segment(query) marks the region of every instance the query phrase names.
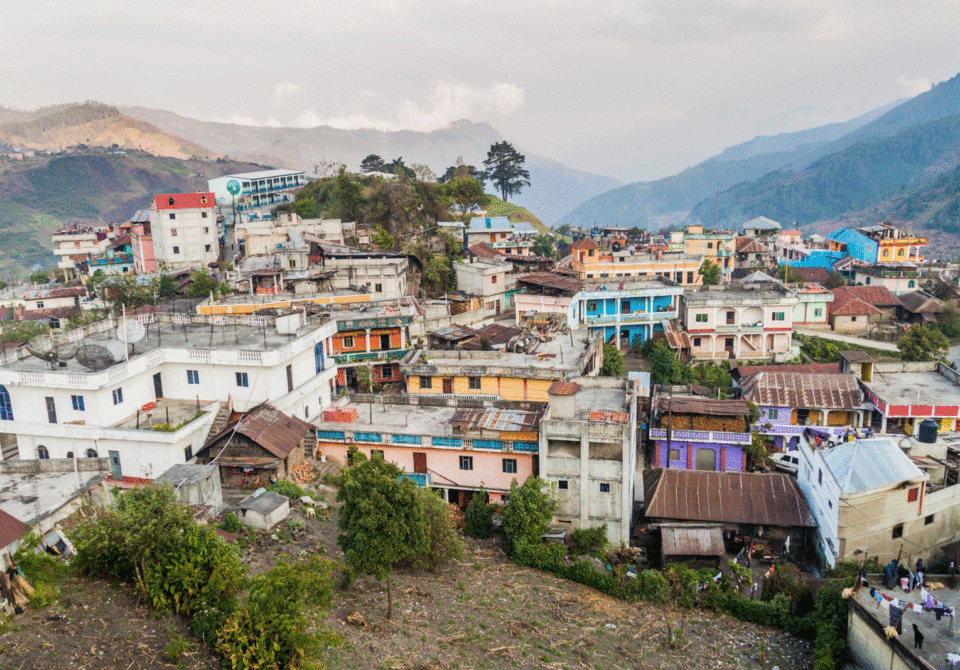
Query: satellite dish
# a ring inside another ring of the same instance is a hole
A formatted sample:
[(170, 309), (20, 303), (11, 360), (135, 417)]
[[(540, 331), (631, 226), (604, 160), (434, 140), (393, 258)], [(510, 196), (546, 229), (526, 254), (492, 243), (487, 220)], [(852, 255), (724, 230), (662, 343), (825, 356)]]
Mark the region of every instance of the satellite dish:
[(80, 347), (76, 354), (76, 358), (79, 363), (85, 367), (95, 372), (107, 369), (115, 363), (114, 358), (110, 351), (104, 347), (99, 345), (88, 344)]
[(77, 353), (79, 345), (70, 343), (66, 344), (61, 344), (55, 339), (48, 336), (43, 336), (33, 340), (26, 345), (26, 349), (34, 356), (50, 363), (52, 369), (56, 369), (60, 361), (66, 361), (74, 357)]
[(121, 362), (127, 357), (127, 347), (123, 342), (115, 340), (109, 340), (103, 344), (103, 348), (107, 350), (111, 356), (114, 362)]
[(124, 341), (131, 344), (141, 341), (146, 336), (146, 331), (143, 325), (138, 320), (132, 319), (128, 319), (119, 325), (116, 331), (117, 340)]

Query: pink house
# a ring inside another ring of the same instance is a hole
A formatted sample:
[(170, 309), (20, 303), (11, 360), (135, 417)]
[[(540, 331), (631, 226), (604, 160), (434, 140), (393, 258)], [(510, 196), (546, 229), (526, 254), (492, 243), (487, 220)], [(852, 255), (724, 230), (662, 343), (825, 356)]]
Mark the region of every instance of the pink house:
[(323, 422), (317, 430), (317, 453), (345, 466), (352, 446), (369, 457), (381, 457), (395, 464), (418, 485), (440, 490), (448, 502), (465, 505), (475, 491), (484, 490), (490, 494), (491, 502), (503, 502), (513, 481), (521, 483), (534, 474), (538, 448), (538, 429), (543, 412), (504, 410), (491, 408), (466, 409), (359, 403), (355, 413), (347, 408), (338, 408), (327, 413), (330, 420)]
[(152, 233), (148, 210), (138, 210), (130, 221), (130, 241), (134, 263), (135, 273), (154, 273), (157, 268), (154, 253)]

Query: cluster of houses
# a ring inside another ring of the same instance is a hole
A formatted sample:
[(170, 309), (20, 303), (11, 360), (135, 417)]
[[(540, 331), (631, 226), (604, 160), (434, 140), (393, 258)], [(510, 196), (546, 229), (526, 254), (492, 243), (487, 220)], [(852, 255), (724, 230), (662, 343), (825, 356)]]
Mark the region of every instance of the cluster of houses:
[[(535, 229), (500, 217), (477, 216), (467, 223), (441, 222), (439, 227), (463, 240), (464, 257), (453, 265), (458, 290), (435, 300), (421, 297), (419, 259), (375, 249), (362, 225), (333, 219), (304, 220), (293, 212), (256, 216), (302, 184), (302, 173), (274, 171), (221, 178), (206, 193), (162, 194), (120, 226), (59, 230), (52, 236), (61, 269), (82, 281), (96, 271), (142, 275), (209, 268), (233, 291), (201, 301), (187, 314), (145, 307), (69, 330), (55, 326), (53, 312), (44, 312), (53, 330), (43, 338), (0, 352), (0, 439), (5, 463), (49, 461), (49, 471), (73, 473), (77, 462), (89, 462), (114, 483), (191, 476), (183, 467), (202, 464), (226, 488), (287, 478), (307, 456), (346, 465), (354, 449), (392, 461), (417, 485), (437, 489), (449, 502), (464, 505), (481, 492), (497, 504), (506, 501), (512, 483), (537, 475), (554, 485), (559, 506), (554, 519), (555, 532), (606, 525), (609, 541), (639, 543), (664, 528), (661, 560), (713, 560), (695, 547), (726, 550), (745, 538), (761, 538), (781, 554), (816, 558), (824, 566), (866, 555), (884, 562), (903, 548), (909, 556), (937, 559), (960, 535), (958, 472), (960, 449), (960, 375), (944, 363), (883, 363), (849, 345), (837, 364), (797, 364), (796, 328), (863, 333), (876, 323), (897, 324), (935, 319), (945, 306), (924, 290), (932, 280), (950, 285), (951, 268), (922, 262), (922, 242), (887, 225), (839, 232), (820, 243), (762, 217), (744, 223), (742, 234), (694, 226), (653, 236), (612, 228), (576, 232), (559, 262), (532, 253)], [(618, 377), (600, 377), (605, 343), (623, 349), (659, 338), (688, 362), (733, 361), (734, 386), (723, 400), (697, 386), (653, 387), (644, 371)], [(45, 287), (25, 294), (9, 314), (91, 307), (83, 288)], [(776, 451), (780, 472), (758, 457), (758, 440)], [(704, 286), (705, 261), (718, 266), (719, 282)], [(691, 534), (705, 529), (717, 542), (697, 543)]]

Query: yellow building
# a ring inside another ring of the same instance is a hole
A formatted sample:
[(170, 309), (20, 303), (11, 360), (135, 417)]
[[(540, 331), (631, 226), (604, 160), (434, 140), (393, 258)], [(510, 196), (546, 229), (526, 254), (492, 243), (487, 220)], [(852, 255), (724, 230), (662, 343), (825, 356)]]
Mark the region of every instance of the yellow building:
[(688, 255), (703, 256), (705, 260), (709, 260), (721, 268), (721, 281), (729, 281), (735, 266), (735, 257), (737, 233), (728, 231), (717, 231), (705, 232), (702, 226), (688, 226), (683, 235), (683, 252)]
[(637, 253), (627, 249), (616, 251), (603, 250), (594, 240), (583, 239), (575, 242), (572, 246), (571, 266), (578, 274), (581, 279), (596, 279), (624, 277), (659, 276), (669, 279), (680, 285), (702, 285), (702, 276), (698, 273), (704, 259), (703, 254), (671, 253)]

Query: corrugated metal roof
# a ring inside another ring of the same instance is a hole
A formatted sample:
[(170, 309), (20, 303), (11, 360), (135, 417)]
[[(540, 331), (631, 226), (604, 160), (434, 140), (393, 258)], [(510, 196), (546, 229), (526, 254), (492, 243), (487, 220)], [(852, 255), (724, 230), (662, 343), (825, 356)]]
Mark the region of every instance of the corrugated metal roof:
[(520, 276), (516, 279), (519, 286), (521, 284), (560, 291), (570, 292), (571, 295), (579, 291), (583, 285), (582, 281), (578, 278), (551, 272), (536, 272)]
[(873, 438), (848, 442), (822, 451), (823, 458), (838, 484), (842, 492), (848, 493), (862, 491), (897, 483), (923, 476), (923, 473), (900, 448), (894, 439), (887, 438)]
[(672, 409), (673, 413), (686, 414), (695, 414), (719, 416), (748, 416), (750, 412), (747, 402), (743, 400), (722, 400), (707, 398), (677, 397), (672, 398), (661, 396), (658, 400), (658, 406), (664, 413)]
[(765, 370), (741, 377), (741, 385), (743, 397), (761, 406), (801, 408), (857, 409), (863, 404), (863, 396), (854, 374), (827, 374), (803, 372), (781, 372)]
[(548, 389), (548, 394), (553, 395), (567, 396), (576, 394), (582, 387), (578, 384), (574, 382), (558, 381), (554, 381)]
[(663, 525), (661, 529), (662, 553), (664, 557), (669, 556), (725, 556), (725, 550), (721, 528), (717, 526), (685, 526)]
[(789, 475), (697, 471), (669, 469), (653, 469), (644, 473), (644, 490), (647, 496), (646, 515), (651, 518), (790, 527), (815, 527), (815, 520), (795, 481)]
[[(278, 458), (285, 459), (309, 432), (315, 429), (314, 426), (295, 417), (289, 416), (270, 406), (262, 406), (251, 411), (240, 419), (236, 431), (262, 447)], [(236, 422), (230, 422), (220, 433), (206, 442), (208, 446), (233, 431)]]
[(742, 224), (744, 229), (770, 230), (781, 230), (782, 228), (781, 223), (763, 216), (758, 216)]
[(435, 329), (428, 331), (428, 335), (447, 340), (458, 340), (467, 339), (475, 336), (478, 332), (471, 327), (456, 325), (455, 324)]
[(482, 258), (493, 259), (503, 259), (504, 255), (494, 248), (485, 242), (479, 242), (468, 247), (468, 254)]
[(489, 430), (511, 432), (527, 432), (536, 431), (543, 415), (542, 411), (523, 411), (490, 408), (486, 409), (471, 409), (457, 410), (449, 422), (464, 431)]
[(815, 363), (811, 364), (780, 365), (758, 366), (739, 366), (732, 371), (740, 378), (758, 372), (794, 372), (824, 374), (835, 374), (839, 373), (839, 363)]

